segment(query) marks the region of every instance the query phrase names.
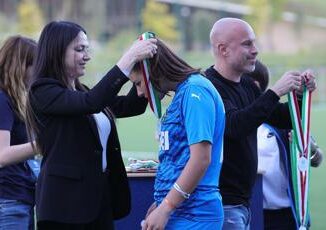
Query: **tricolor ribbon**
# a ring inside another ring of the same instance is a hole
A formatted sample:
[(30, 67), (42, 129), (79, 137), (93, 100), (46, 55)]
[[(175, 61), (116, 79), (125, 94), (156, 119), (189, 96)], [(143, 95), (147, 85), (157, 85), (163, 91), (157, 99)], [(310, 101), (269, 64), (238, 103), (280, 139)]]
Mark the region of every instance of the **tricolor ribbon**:
[(294, 192), (295, 208), (298, 224), (300, 230), (306, 229), (308, 224), (309, 204), (308, 200), (309, 192), (310, 168), (310, 124), (311, 102), (311, 92), (304, 86), (302, 101), (302, 105), (301, 116), (300, 115), (300, 110), (298, 102), (297, 97), (294, 91), (288, 93), (289, 106), (292, 124), (293, 128), (292, 135), (292, 140), (290, 144), (291, 157), (292, 179), (293, 188)]
[[(146, 58), (145, 60), (143, 60), (141, 64), (141, 68), (145, 84), (148, 97), (148, 101), (151, 109), (154, 113), (157, 118), (160, 119), (162, 115), (161, 102), (160, 97), (159, 99), (158, 93), (153, 87), (150, 81), (150, 76), (149, 71), (150, 67), (149, 62)], [(151, 32), (146, 32), (141, 35), (140, 34), (139, 40), (146, 40), (151, 38), (155, 38), (155, 34)]]

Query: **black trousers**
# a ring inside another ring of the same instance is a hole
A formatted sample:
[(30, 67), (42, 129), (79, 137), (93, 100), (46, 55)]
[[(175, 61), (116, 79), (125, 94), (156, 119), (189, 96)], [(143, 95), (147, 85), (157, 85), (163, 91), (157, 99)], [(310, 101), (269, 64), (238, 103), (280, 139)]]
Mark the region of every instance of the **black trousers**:
[(291, 208), (282, 208), (284, 209), (280, 209), (272, 210), (264, 209), (264, 229), (267, 230), (297, 230), (296, 225)]

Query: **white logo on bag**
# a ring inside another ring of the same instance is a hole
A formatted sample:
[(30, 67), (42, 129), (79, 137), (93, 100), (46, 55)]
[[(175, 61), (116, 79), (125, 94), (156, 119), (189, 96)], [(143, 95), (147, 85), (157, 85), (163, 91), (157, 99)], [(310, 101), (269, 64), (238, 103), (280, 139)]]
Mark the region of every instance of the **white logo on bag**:
[(162, 150), (169, 150), (169, 132), (167, 131), (161, 131), (160, 136), (160, 144), (159, 149)]

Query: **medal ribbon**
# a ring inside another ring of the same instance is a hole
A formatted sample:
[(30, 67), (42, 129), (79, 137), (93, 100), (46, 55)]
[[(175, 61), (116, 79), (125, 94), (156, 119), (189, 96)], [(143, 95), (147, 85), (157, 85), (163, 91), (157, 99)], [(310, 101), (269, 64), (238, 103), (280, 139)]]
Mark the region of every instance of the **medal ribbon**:
[[(159, 99), (158, 93), (153, 87), (150, 81), (150, 75), (149, 71), (150, 67), (149, 61), (146, 59), (144, 60), (143, 60), (141, 64), (141, 68), (145, 84), (148, 97), (148, 101), (151, 109), (157, 118), (160, 119), (162, 115), (161, 102), (160, 97)], [(139, 40), (146, 40), (151, 38), (155, 38), (155, 34), (150, 32), (146, 32), (141, 35), (140, 34)]]
[(308, 222), (309, 205), (308, 202), (309, 189), (310, 169), (310, 124), (311, 102), (311, 92), (307, 90), (305, 86), (304, 87), (302, 102), (302, 117), (301, 119), (299, 106), (297, 97), (294, 91), (288, 93), (289, 106), (293, 130), (292, 133), (292, 140), (290, 143), (291, 160), (292, 176), (292, 182), (294, 190), (295, 206), (299, 229), (306, 229)]

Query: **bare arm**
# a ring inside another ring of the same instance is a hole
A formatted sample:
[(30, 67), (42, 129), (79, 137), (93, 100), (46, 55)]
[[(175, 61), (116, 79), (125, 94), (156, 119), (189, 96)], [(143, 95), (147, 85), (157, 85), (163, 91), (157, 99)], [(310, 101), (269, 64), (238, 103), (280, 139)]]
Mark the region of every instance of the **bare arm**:
[[(190, 158), (178, 179), (176, 182), (183, 190), (188, 193), (192, 193), (195, 188), (196, 188), (198, 183), (205, 173), (210, 163), (211, 159), (211, 143), (207, 142), (201, 142), (190, 146)], [(173, 188), (166, 196), (171, 202), (177, 206), (185, 199)]]
[(34, 154), (31, 143), (30, 142), (23, 144), (16, 145), (10, 146), (10, 131), (4, 130), (0, 130), (0, 167), (2, 167), (24, 161), (25, 160), (33, 156)]
[[(211, 159), (211, 143), (207, 142), (199, 142), (201, 143), (194, 144), (190, 146), (190, 158), (182, 172), (176, 182), (184, 192), (191, 194), (205, 173), (210, 163)], [(183, 202), (185, 198), (177, 191), (173, 187), (167, 195), (164, 201), (153, 211), (150, 214), (146, 219), (142, 227), (143, 230), (152, 229), (164, 229), (165, 226), (173, 209)], [(168, 204), (165, 200), (168, 200)]]

